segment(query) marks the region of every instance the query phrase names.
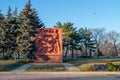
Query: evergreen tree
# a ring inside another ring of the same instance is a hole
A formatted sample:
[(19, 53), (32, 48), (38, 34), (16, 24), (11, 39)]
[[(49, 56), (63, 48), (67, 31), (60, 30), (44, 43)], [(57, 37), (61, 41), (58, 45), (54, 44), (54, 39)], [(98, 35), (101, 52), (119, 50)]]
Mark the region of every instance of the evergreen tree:
[(17, 39), (18, 39), (20, 44), (19, 43), (19, 47), (23, 50), (21, 50), (22, 52), (20, 53), (24, 53), (30, 58), (32, 58), (33, 54), (33, 51), (35, 51), (35, 47), (34, 42), (35, 38), (36, 28), (41, 28), (45, 27), (41, 20), (39, 18), (37, 14), (37, 11), (36, 10), (31, 8), (31, 4), (30, 0), (29, 0), (22, 11), (20, 13), (19, 19), (20, 25), (19, 26), (19, 30), (21, 34)]
[(0, 54), (1, 52), (4, 58), (4, 52), (5, 42), (4, 41), (5, 37), (5, 33), (4, 29), (3, 22), (5, 18), (3, 14), (2, 14), (0, 10)]
[(104, 39), (102, 38), (105, 34), (106, 29), (104, 28), (94, 28), (96, 29), (91, 29), (93, 38), (95, 39), (96, 43), (96, 54), (98, 57), (99, 59), (99, 56), (102, 56), (102, 51), (101, 53), (100, 47), (101, 41)]
[(12, 15), (10, 6), (8, 9), (8, 11), (6, 17), (6, 19), (4, 21), (5, 32), (6, 32), (5, 38), (6, 52), (8, 54), (6, 54), (8, 58), (12, 58), (12, 56), (14, 52), (16, 45), (15, 47), (16, 37), (15, 31), (17, 27), (16, 20)]
[(2, 40), (4, 35), (3, 24), (4, 16), (1, 12), (1, 9), (0, 11), (0, 42)]
[(62, 35), (63, 33), (63, 50), (65, 51), (64, 56), (66, 58), (68, 51), (69, 50), (70, 50), (69, 44), (70, 46), (71, 44), (72, 52), (72, 59), (73, 57), (73, 50), (74, 42), (73, 44), (74, 39), (73, 39), (75, 35), (76, 31), (76, 28), (73, 27), (73, 23), (67, 22), (68, 23), (63, 23), (63, 24), (60, 22), (55, 23), (58, 25), (54, 26), (56, 28), (62, 28), (63, 31)]
[(79, 33), (82, 39), (81, 43), (82, 43), (85, 49), (85, 52), (83, 56), (85, 57), (89, 56), (89, 57), (93, 56), (90, 54), (94, 51), (95, 51), (96, 46), (96, 42), (92, 36), (92, 33), (89, 29), (85, 28), (81, 28), (79, 31)]
[(13, 12), (13, 17), (16, 18), (18, 17), (17, 12), (18, 14), (17, 8), (16, 6)]
[(17, 59), (18, 58), (20, 57), (18, 44), (17, 41), (18, 43), (17, 38), (17, 36), (18, 38), (20, 34), (18, 24), (19, 26), (18, 16), (17, 12), (17, 8), (16, 7), (14, 11), (13, 12), (13, 16), (12, 14), (13, 18), (13, 23), (14, 21), (13, 25), (14, 29), (13, 31), (14, 35), (15, 42), (14, 40), (14, 46), (13, 44), (14, 48), (13, 46), (14, 56), (18, 55)]
[(8, 9), (6, 17), (7, 15), (7, 19), (8, 19), (12, 18), (11, 7), (9, 5)]
[(0, 23), (5, 19), (4, 14), (1, 13), (1, 9), (0, 11)]

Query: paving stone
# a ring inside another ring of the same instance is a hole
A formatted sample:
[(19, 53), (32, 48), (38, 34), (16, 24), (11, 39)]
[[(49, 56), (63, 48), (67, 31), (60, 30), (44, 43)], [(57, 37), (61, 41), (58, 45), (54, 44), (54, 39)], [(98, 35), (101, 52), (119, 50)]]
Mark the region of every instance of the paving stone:
[(13, 72), (17, 72), (18, 71), (19, 72), (24, 71), (33, 64), (30, 63), (28, 64), (26, 64), (14, 70), (11, 71)]
[[(71, 72), (71, 71), (74, 72), (72, 71), (76, 72), (79, 72), (80, 70), (76, 67), (69, 63), (62, 63), (65, 67), (67, 70)], [(24, 71), (29, 67), (34, 64), (36, 63), (28, 63), (30, 64), (26, 64), (14, 70), (12, 70), (12, 72), (16, 72), (19, 71), (17, 72)], [(41, 65), (43, 65), (42, 63)]]
[(66, 67), (64, 68), (67, 68), (68, 71), (73, 71), (71, 72), (76, 71), (74, 72), (78, 71), (76, 72), (80, 71), (78, 68), (69, 63), (64, 63), (62, 64)]

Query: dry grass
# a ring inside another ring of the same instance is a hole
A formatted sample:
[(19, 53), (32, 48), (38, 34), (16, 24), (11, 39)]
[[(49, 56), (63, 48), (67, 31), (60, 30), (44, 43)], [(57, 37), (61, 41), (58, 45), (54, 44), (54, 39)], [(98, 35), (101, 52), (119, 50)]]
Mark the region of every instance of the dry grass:
[(0, 60), (0, 71), (10, 71), (25, 64), (26, 63), (28, 62), (24, 59), (18, 59), (16, 60)]
[(79, 66), (83, 64), (104, 64), (108, 62), (111, 62), (119, 64), (120, 62), (120, 58), (108, 59), (92, 59), (88, 58), (90, 59), (83, 58), (81, 59), (68, 60), (65, 62), (71, 63), (76, 66), (78, 67)]
[(95, 69), (94, 65), (90, 64), (83, 64), (78, 67), (78, 68), (83, 71), (95, 71)]
[(80, 59), (76, 59), (68, 60), (65, 62), (71, 63), (80, 69), (80, 70), (85, 71), (95, 71), (94, 63), (95, 64), (105, 64), (109, 62), (111, 62), (115, 64), (116, 65), (120, 65), (120, 58), (104, 59), (96, 59), (86, 58), (82, 58)]

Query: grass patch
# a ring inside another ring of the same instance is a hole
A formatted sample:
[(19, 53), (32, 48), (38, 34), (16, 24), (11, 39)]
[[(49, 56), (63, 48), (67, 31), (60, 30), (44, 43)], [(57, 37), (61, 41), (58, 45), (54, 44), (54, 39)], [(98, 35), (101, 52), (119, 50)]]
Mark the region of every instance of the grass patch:
[(82, 58), (80, 59), (72, 59), (66, 60), (63, 62), (71, 63), (76, 66), (78, 67), (79, 66), (83, 64), (87, 64), (92, 63), (90, 64), (94, 63), (92, 64), (97, 63), (99, 63), (97, 64), (102, 63), (113, 62), (118, 64), (119, 62), (120, 64), (120, 58), (116, 58), (108, 59), (96, 59), (86, 58)]
[(109, 62), (111, 63), (92, 63), (86, 64), (82, 64), (79, 66), (77, 67), (82, 71), (120, 71), (120, 63), (112, 62), (113, 63)]
[(111, 62), (115, 64), (116, 65), (120, 65), (120, 58), (104, 59), (96, 59), (86, 58), (83, 58), (79, 59), (73, 59), (65, 60), (64, 62), (70, 63), (77, 67), (82, 71), (95, 71), (95, 67), (94, 64), (104, 64), (104, 65), (109, 62), (111, 63)]
[(83, 64), (78, 67), (81, 71), (95, 71), (95, 69), (94, 65), (90, 64)]
[(10, 71), (23, 65), (29, 62), (25, 59), (17, 59), (15, 60), (0, 60), (0, 71)]
[(57, 71), (67, 71), (67, 69), (63, 66), (65, 65), (59, 64), (42, 64), (44, 65), (40, 64), (34, 64), (25, 71), (51, 71), (49, 72), (54, 71), (52, 72)]

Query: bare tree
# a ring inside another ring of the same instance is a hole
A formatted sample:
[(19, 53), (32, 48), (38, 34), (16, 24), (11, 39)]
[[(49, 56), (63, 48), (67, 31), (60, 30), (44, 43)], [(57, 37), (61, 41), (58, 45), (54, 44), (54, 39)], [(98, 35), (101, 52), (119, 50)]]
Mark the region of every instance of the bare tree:
[(108, 34), (110, 42), (114, 45), (113, 46), (114, 51), (113, 52), (115, 56), (118, 56), (117, 43), (119, 42), (120, 38), (120, 34), (114, 31), (110, 31)]
[(109, 56), (118, 56), (118, 45), (120, 38), (120, 34), (114, 31), (109, 31), (111, 32), (106, 33), (102, 38), (100, 45), (100, 49), (104, 55)]
[(96, 40), (96, 45), (97, 53), (98, 59), (101, 54), (100, 47), (101, 40), (105, 33), (106, 29), (104, 28), (94, 28), (96, 29), (91, 29), (93, 38)]

